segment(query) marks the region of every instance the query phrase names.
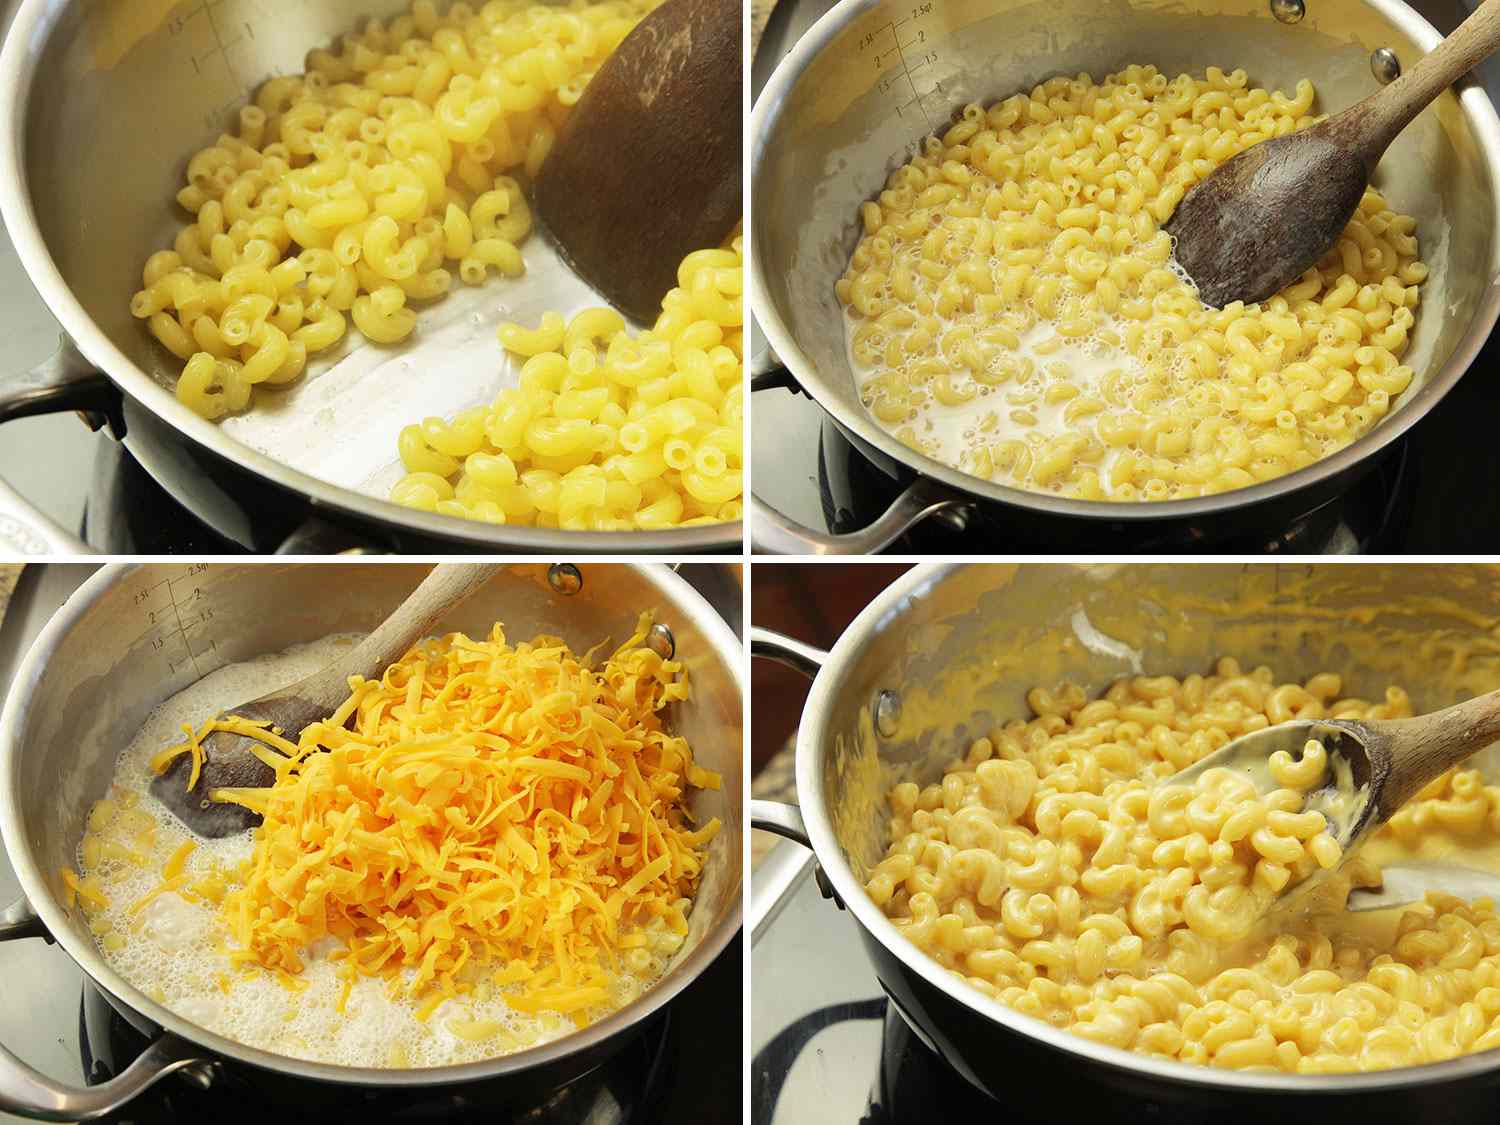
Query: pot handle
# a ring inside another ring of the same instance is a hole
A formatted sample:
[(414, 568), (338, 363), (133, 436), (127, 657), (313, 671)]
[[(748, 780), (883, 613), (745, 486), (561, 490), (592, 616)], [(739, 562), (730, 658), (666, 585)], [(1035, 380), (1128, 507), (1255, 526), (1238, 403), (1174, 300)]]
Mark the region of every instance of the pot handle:
[(27, 372), (0, 380), (0, 423), (16, 418), (70, 411), (79, 411), (91, 429), (97, 431), (107, 424), (116, 438), (124, 437), (125, 430), (121, 392), (79, 352), (70, 339), (62, 336), (57, 351)]
[(381, 553), (380, 549), (343, 526), (314, 513), (310, 515), (279, 544), (273, 552), (277, 555), (363, 555)]
[(753, 828), (769, 832), (800, 845), (808, 850), (812, 848), (799, 807), (789, 803), (759, 799), (751, 799), (751, 824)]
[(756, 552), (791, 555), (837, 555), (874, 554), (883, 550), (914, 526), (929, 518), (940, 518), (962, 531), (973, 513), (973, 502), (961, 493), (924, 476), (918, 476), (875, 521), (858, 531), (840, 534), (820, 532), (804, 526), (785, 516), (752, 494), (751, 503), (752, 520), (751, 529), (752, 546)]
[[(206, 1085), (214, 1063), (199, 1048), (165, 1031), (118, 1076), (96, 1085), (76, 1086), (52, 1080), (0, 1045), (0, 1110), (37, 1120), (67, 1122), (93, 1120), (120, 1109), (166, 1075), (183, 1071)], [(0, 912), (0, 941), (39, 936), (49, 941), (53, 940), (24, 896)]]
[(814, 678), (828, 658), (828, 652), (772, 630), (753, 626), (750, 630), (751, 657), (768, 659), (800, 673), (809, 679)]
[(962, 493), (928, 477), (916, 477), (874, 522), (855, 531), (836, 532), (816, 531), (783, 515), (753, 493), (750, 497), (750, 542), (756, 552), (772, 555), (875, 555), (925, 519), (944, 519), (962, 532), (974, 512), (974, 502)]
[[(752, 627), (750, 631), (751, 656), (768, 659), (792, 669), (812, 680), (829, 657), (826, 651), (769, 629)], [(751, 827), (774, 833), (811, 850), (810, 843), (800, 810), (796, 805), (775, 801), (751, 799)]]
[[(65, 336), (54, 353), (31, 370), (0, 381), (0, 423), (17, 418), (77, 410), (88, 425), (96, 431), (107, 424), (116, 438), (124, 435), (121, 393), (81, 355)], [(0, 548), (18, 555), (89, 554), (91, 549), (80, 539), (48, 518), (4, 482), (0, 480)]]
[[(837, 534), (815, 531), (783, 515), (751, 493), (751, 537), (753, 549), (761, 553), (792, 555), (857, 555), (878, 553), (923, 519), (944, 518), (962, 531), (974, 508), (968, 496), (920, 476), (874, 522), (859, 531)], [(770, 345), (762, 340), (760, 347), (751, 354), (751, 392), (780, 388), (806, 395), (805, 391), (778, 358)]]
[(92, 553), (92, 549), (82, 540), (42, 513), (6, 483), (0, 479), (0, 553), (22, 556), (82, 555)]
[(769, 344), (759, 337), (760, 346), (751, 353), (751, 375), (750, 388), (752, 393), (773, 389), (784, 389), (794, 393), (807, 395), (789, 371), (781, 362)]

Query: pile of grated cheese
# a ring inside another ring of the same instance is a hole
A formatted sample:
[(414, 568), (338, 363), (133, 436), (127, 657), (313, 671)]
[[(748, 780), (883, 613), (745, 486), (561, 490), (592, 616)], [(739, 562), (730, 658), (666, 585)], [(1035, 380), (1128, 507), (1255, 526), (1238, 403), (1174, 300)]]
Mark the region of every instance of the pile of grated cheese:
[[(687, 741), (666, 731), (662, 713), (672, 702), (689, 698), (686, 668), (642, 646), (651, 617), (642, 615), (635, 634), (596, 669), (559, 639), (545, 636), (511, 647), (498, 623), (484, 641), (457, 634), (420, 643), (374, 682), (351, 678), (349, 699), (328, 720), (306, 727), (296, 744), (242, 719), (213, 720), (151, 762), (160, 773), (181, 753), (193, 754), (195, 782), (204, 739), (215, 730), (232, 730), (259, 739), (278, 778), (268, 789), (215, 789), (214, 799), (234, 801), (263, 815), (251, 858), (219, 906), (230, 962), (270, 970), (294, 988), (311, 946), (335, 938), (345, 999), (358, 976), (379, 976), (421, 1001), (420, 1018), (488, 978), (518, 1011), (569, 1013), (579, 1024), (611, 995), (610, 985), (653, 932), (687, 933), (686, 914), (718, 819), (695, 829), (683, 802), (686, 787), (718, 789), (720, 777), (695, 765)], [(180, 859), (156, 893), (182, 880)]]

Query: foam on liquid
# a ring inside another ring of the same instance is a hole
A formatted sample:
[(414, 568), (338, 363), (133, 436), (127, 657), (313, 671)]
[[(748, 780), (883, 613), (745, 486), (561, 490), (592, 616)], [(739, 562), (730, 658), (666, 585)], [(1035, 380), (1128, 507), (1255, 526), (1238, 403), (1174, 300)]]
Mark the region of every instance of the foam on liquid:
[[(197, 843), (184, 868), (191, 883), (217, 867), (232, 875), (253, 854), (252, 832), (213, 841), (195, 837), (150, 794), (151, 758), (164, 748), (181, 742), (183, 723), (196, 725), (215, 714), (296, 681), (331, 663), (359, 635), (343, 634), (217, 670), (170, 699), (150, 715), (117, 762), (112, 796), (128, 791), (156, 826), (150, 849), (131, 839), (127, 846), (148, 853), (145, 868), (114, 860), (86, 867), (80, 849), (78, 870), (100, 877), (111, 905), (90, 915), (91, 921), (126, 937), (123, 949), (100, 949), (111, 966), (135, 986), (186, 1019), (243, 1044), (294, 1057), (357, 1067), (438, 1066), (486, 1059), (551, 1040), (575, 1030), (573, 1020), (557, 1013), (521, 1013), (510, 1008), (499, 990), (481, 988), (480, 995), (446, 1001), (424, 1021), (416, 1019), (417, 1003), (392, 995), (384, 979), (360, 977), (340, 1014), (335, 1007), (344, 983), (328, 955), (338, 947), (331, 938), (309, 952), (299, 991), (290, 990), (269, 972), (234, 970), (218, 948), (225, 936), (216, 921), (217, 907), (166, 892), (133, 917), (129, 908), (161, 882), (162, 864), (187, 839)], [(596, 1018), (629, 1002), (661, 973), (669, 956), (662, 943), (646, 978), (619, 973), (612, 1003), (588, 1014)], [(477, 1042), (455, 1033), (449, 1023), (494, 1021), (501, 1029)]]
[[(1091, 427), (1098, 414), (1071, 423), (1063, 416), (1070, 400), (1050, 404), (1043, 401), (1042, 391), (1060, 379), (1046, 371), (1050, 364), (1064, 363), (1069, 370), (1065, 381), (1079, 388), (1078, 397), (1102, 397), (1105, 378), (1118, 371), (1126, 395), (1147, 384), (1145, 366), (1123, 346), (1107, 339), (1124, 340), (1126, 321), (1107, 317), (1091, 336), (1065, 340), (1060, 348), (1047, 354), (1038, 353), (1035, 346), (1058, 335), (1054, 323), (1041, 316), (1021, 337), (1019, 347), (1006, 358), (1032, 363), (1029, 377), (992, 386), (977, 382), (961, 367), (955, 366), (951, 379), (956, 389), (976, 391), (968, 403), (945, 405), (930, 394), (899, 423), (876, 422), (890, 431), (909, 425), (926, 453), (934, 459), (967, 472), (973, 469), (964, 459), (975, 448), (1015, 439), (1025, 442), (1034, 450), (1051, 439), (1077, 433), (1081, 427)], [(862, 322), (850, 307), (844, 310), (845, 355), (863, 402), (866, 384), (889, 368), (863, 363), (853, 353), (853, 335)], [(1098, 473), (1104, 494), (1113, 495), (1110, 469), (1126, 447), (1106, 446), (1102, 456), (1088, 465)], [(1062, 493), (1072, 486), (1068, 480), (1037, 484), (1029, 478), (1017, 480), (997, 466), (991, 479), (1021, 485), (1029, 490)], [(1353, 439), (1352, 434), (1339, 441), (1304, 430), (1303, 442), (1320, 459)], [(1165, 266), (1196, 294), (1195, 284), (1173, 254)], [(1183, 357), (1174, 351), (1167, 370), (1170, 377), (1179, 375)], [(1015, 404), (1006, 397), (1020, 392), (1036, 396), (1031, 403)], [(1027, 411), (1036, 421), (1014, 420), (1015, 411)], [(1169, 398), (1156, 408), (1170, 414), (1173, 398)], [(954, 326), (947, 318), (939, 318), (944, 330)], [(1118, 410), (1110, 404), (1105, 412)]]
[[(1034, 346), (1057, 335), (1052, 323), (1042, 320), (1020, 336), (1020, 348), (1006, 354), (1008, 359), (1031, 361), (1032, 371), (1025, 379), (1012, 379), (998, 385), (980, 384), (959, 367), (952, 372), (955, 389), (976, 391), (969, 401), (955, 405), (942, 404), (931, 394), (900, 423), (879, 423), (890, 430), (909, 424), (928, 455), (943, 463), (968, 470), (964, 457), (976, 447), (1017, 439), (1036, 449), (1036, 442), (1076, 433), (1080, 424), (1063, 418), (1069, 400), (1049, 404), (1042, 399), (1045, 388), (1059, 380), (1046, 370), (1052, 364), (1065, 364), (1069, 370), (1067, 381), (1078, 388), (1079, 397), (1102, 397), (1104, 380), (1113, 372), (1122, 372), (1124, 387), (1145, 376), (1142, 364), (1127, 351), (1095, 335), (1066, 342), (1054, 352), (1039, 355)], [(845, 346), (848, 362), (862, 395), (866, 383), (888, 369), (859, 362), (852, 349), (853, 332), (861, 322), (845, 312)], [(1110, 491), (1109, 470), (1121, 450), (1109, 446), (1100, 461), (1092, 463), (1106, 492)], [(1030, 489), (1061, 492), (1066, 486), (1062, 481), (1044, 486), (1020, 482)], [(1015, 421), (1014, 413), (1027, 411), (1036, 421)], [(1112, 321), (1104, 328), (1120, 336), (1123, 326)], [(1019, 393), (1032, 398), (1031, 402), (1013, 402), (1010, 397)], [(1010, 476), (997, 468), (993, 479), (1004, 481)]]

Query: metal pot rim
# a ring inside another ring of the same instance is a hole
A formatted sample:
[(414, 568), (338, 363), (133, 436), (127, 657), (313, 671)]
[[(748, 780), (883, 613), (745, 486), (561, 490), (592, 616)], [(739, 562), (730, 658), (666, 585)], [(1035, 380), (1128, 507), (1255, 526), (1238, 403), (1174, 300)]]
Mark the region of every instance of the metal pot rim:
[(130, 396), (179, 433), (243, 470), (311, 499), (314, 504), (435, 539), (462, 542), (479, 548), (604, 553), (654, 552), (688, 554), (737, 547), (743, 539), (743, 521), (660, 531), (582, 532), (483, 523), (413, 509), (320, 480), (227, 437), (217, 426), (196, 414), (126, 356), (90, 317), (62, 276), (40, 232), (28, 190), (24, 166), (25, 112), (40, 55), (66, 6), (51, 0), (23, 0), (0, 50), (0, 214), (28, 278), (82, 355)]
[[(1197, 518), (1251, 506), (1318, 485), (1345, 472), (1397, 440), (1446, 395), (1475, 360), (1500, 316), (1500, 279), (1492, 277), (1478, 302), (1474, 319), (1447, 359), (1409, 401), (1350, 445), (1297, 471), (1250, 486), (1209, 496), (1169, 501), (1126, 503), (1066, 498), (986, 481), (914, 451), (878, 425), (865, 411), (836, 409), (824, 401), (821, 378), (772, 302), (763, 256), (752, 251), (749, 282), (755, 318), (774, 353), (804, 391), (843, 426), (899, 464), (965, 495), (1048, 514), (1125, 523)], [(780, 61), (753, 107), (751, 117), (750, 181), (753, 191), (770, 146), (768, 140), (791, 91), (809, 65), (852, 21), (886, 0), (840, 0), (807, 31)], [(1481, 86), (1468, 76), (1453, 85), (1467, 126), (1473, 134), (1491, 183), (1496, 235), (1500, 239), (1500, 115)], [(1443, 38), (1426, 19), (1401, 0), (1363, 0), (1429, 53)], [(751, 243), (758, 243), (759, 229), (752, 221)]]
[(1009, 1007), (968, 986), (905, 938), (870, 898), (848, 864), (834, 832), (823, 782), (823, 750), (818, 734), (850, 667), (855, 664), (881, 620), (900, 615), (902, 603), (921, 596), (924, 589), (971, 564), (921, 564), (886, 587), (853, 621), (834, 644), (811, 686), (799, 725), (795, 758), (796, 785), (802, 818), (817, 861), (832, 884), (838, 899), (863, 929), (912, 972), (950, 999), (1017, 1033), (1101, 1065), (1155, 1079), (1200, 1088), (1265, 1092), (1333, 1094), (1416, 1087), (1450, 1081), (1500, 1068), (1500, 1048), (1424, 1065), (1349, 1074), (1295, 1075), (1239, 1071), (1166, 1060), (1092, 1042)]
[[(399, 1088), (458, 1084), (523, 1072), (588, 1050), (650, 1018), (708, 968), (737, 932), (743, 880), (728, 893), (726, 921), (709, 931), (668, 978), (649, 989), (630, 1004), (586, 1028), (541, 1045), (491, 1059), (444, 1067), (405, 1069), (351, 1067), (298, 1059), (250, 1047), (195, 1025), (144, 994), (107, 964), (91, 942), (79, 939), (26, 844), (13, 781), (19, 766), (21, 715), (59, 640), (123, 577), (148, 563), (112, 563), (100, 568), (52, 616), (19, 665), (0, 716), (0, 834), (23, 893), (55, 941), (103, 993), (179, 1037), (223, 1057), (295, 1077), (338, 1084)], [(740, 643), (723, 619), (688, 583), (663, 564), (633, 564), (634, 568), (672, 597), (674, 606), (692, 618), (730, 669), (743, 701), (743, 666)]]

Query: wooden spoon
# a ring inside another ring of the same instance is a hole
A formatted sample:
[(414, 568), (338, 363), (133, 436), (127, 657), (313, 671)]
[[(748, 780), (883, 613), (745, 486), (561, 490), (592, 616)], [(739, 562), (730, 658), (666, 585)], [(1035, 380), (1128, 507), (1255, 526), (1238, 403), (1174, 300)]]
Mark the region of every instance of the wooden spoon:
[[(429, 632), (437, 621), (488, 582), (499, 568), (499, 564), (440, 564), (382, 624), (331, 665), (294, 684), (228, 710), (226, 714), (269, 723), (294, 742), (305, 726), (329, 716), (349, 696), (348, 677), (376, 678)], [(214, 732), (203, 742), (205, 760), (196, 786), (186, 788), (191, 772), (190, 755), (181, 755), (151, 785), (151, 793), (199, 837), (217, 838), (245, 831), (261, 823), (262, 816), (236, 804), (211, 800), (210, 793), (218, 788), (271, 786), (276, 773), (247, 748), (252, 740), (227, 732)]]
[(537, 215), (574, 271), (626, 315), (641, 323), (654, 323), (664, 295), (676, 284), (678, 264), (690, 251), (720, 246), (740, 220), (742, 176), (742, 26), (740, 0), (667, 0), (632, 31), (596, 72), (561, 130), (535, 181)]
[(1201, 301), (1217, 308), (1237, 300), (1249, 303), (1265, 300), (1300, 278), (1334, 245), (1356, 208), (1382, 154), (1401, 130), (1449, 85), (1500, 46), (1500, 0), (1486, 0), (1449, 37), (1390, 85), (1308, 129), (1260, 142), (1231, 158), (1186, 194), (1164, 227), (1175, 239), (1175, 258), (1197, 285)]
[[(1296, 760), (1307, 740), (1318, 739), (1330, 757), (1324, 788), (1346, 798), (1346, 815), (1330, 819), (1328, 828), (1348, 858), (1355, 848), (1431, 781), (1484, 747), (1500, 740), (1500, 690), (1433, 713), (1408, 719), (1363, 721), (1339, 719), (1293, 720), (1244, 735), (1162, 783), (1192, 785), (1203, 771), (1220, 767), (1248, 774), (1254, 779), (1264, 776), (1270, 754), (1285, 750)], [(1337, 868), (1320, 871), (1282, 890), (1282, 896), (1309, 891)], [(1317, 790), (1308, 792), (1311, 799), (1321, 795)], [(1339, 762), (1347, 764), (1348, 771), (1338, 769)]]

